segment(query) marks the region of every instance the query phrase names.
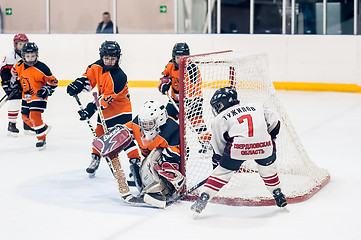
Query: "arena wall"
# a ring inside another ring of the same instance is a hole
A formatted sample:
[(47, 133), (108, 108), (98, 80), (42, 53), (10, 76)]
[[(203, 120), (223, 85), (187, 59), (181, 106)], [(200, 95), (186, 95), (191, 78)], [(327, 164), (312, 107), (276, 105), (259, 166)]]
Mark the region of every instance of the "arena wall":
[[(207, 35), (193, 34), (118, 34), (114, 35), (78, 34), (28, 34), (29, 39), (37, 44), (39, 48), (39, 59), (47, 64), (63, 86), (67, 85), (70, 81), (80, 76), (89, 64), (99, 59), (99, 47), (104, 40), (116, 40), (121, 44), (123, 54), (121, 66), (128, 76), (131, 87), (152, 87), (157, 86), (158, 80), (165, 65), (170, 60), (172, 47), (177, 42), (187, 42), (191, 49), (191, 54), (196, 54), (226, 50), (254, 52), (264, 52), (268, 54), (270, 66), (270, 77), (277, 89), (361, 92), (361, 75), (360, 71), (361, 55), (360, 45), (361, 37), (350, 35), (270, 35), (212, 34)], [(0, 34), (0, 55), (5, 55), (13, 48), (12, 43), (13, 34)]]

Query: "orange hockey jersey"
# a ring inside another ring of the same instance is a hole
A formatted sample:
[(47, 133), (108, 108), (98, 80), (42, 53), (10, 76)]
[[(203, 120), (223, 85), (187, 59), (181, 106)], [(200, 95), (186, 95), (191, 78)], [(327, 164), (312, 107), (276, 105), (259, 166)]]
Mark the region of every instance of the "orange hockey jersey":
[(97, 86), (98, 90), (98, 95), (101, 96), (100, 103), (102, 107), (105, 120), (117, 117), (123, 114), (132, 114), (132, 110), (129, 91), (128, 90), (127, 79), (127, 75), (123, 72), (121, 68), (116, 68), (109, 71), (105, 71), (101, 60), (99, 60), (89, 66), (83, 76), (89, 80), (90, 85), (92, 89)]
[(143, 143), (141, 139), (141, 129), (139, 125), (138, 115), (134, 120), (125, 124), (131, 131), (134, 137), (137, 142), (143, 156), (147, 157), (153, 149), (158, 148), (166, 149), (165, 150), (167, 154), (163, 155), (166, 161), (171, 163), (175, 163), (180, 164), (180, 149), (179, 147), (180, 143), (179, 126), (174, 119), (168, 118), (166, 123), (160, 127), (160, 132), (155, 138), (152, 143), (146, 146)]
[[(194, 63), (190, 63), (188, 67), (186, 69), (186, 80), (185, 78), (186, 91), (189, 95), (187, 97), (191, 98), (198, 97), (202, 97), (203, 95), (201, 90), (202, 80), (199, 69), (198, 68)], [(163, 76), (169, 76), (172, 81), (171, 88), (171, 92), (172, 98), (178, 102), (179, 100), (179, 69), (175, 67), (174, 63), (170, 60), (162, 73)]]
[(58, 86), (58, 82), (56, 78), (52, 74), (50, 70), (47, 65), (40, 61), (37, 61), (33, 66), (29, 66), (24, 63), (21, 59), (15, 66), (15, 70), (18, 75), (17, 77), (21, 84), (23, 90), (22, 93), (22, 98), (28, 102), (36, 100), (40, 100), (36, 95), (37, 91), (44, 86), (47, 85), (54, 89)]

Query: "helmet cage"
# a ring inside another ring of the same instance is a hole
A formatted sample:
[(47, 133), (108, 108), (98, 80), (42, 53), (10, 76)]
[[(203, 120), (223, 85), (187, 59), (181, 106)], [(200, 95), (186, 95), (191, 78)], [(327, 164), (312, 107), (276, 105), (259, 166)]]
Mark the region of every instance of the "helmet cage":
[[(121, 49), (119, 44), (115, 41), (104, 41), (99, 49), (99, 53), (101, 60), (103, 63), (106, 69), (109, 69), (116, 68), (121, 60)], [(116, 64), (115, 62), (114, 66), (109, 66), (105, 65), (102, 58), (105, 56), (107, 56), (116, 57), (117, 59)]]
[(166, 123), (168, 116), (165, 107), (158, 102), (156, 101), (147, 101), (142, 107), (138, 116), (139, 123), (141, 130), (141, 138), (144, 145), (147, 145), (153, 141), (155, 137), (159, 134), (160, 130), (160, 126), (164, 125)]
[[(37, 45), (33, 42), (29, 42), (25, 43), (21, 51), (21, 56), (25, 64), (29, 66), (33, 66), (37, 61), (38, 55), (38, 49)], [(24, 55), (28, 53), (34, 53), (36, 54), (36, 58), (35, 61), (26, 61), (25, 57), (26, 56)]]

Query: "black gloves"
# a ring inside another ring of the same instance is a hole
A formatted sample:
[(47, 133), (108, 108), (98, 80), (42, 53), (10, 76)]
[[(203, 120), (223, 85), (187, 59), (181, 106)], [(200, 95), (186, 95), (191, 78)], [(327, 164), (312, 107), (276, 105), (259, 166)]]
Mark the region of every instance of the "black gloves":
[(137, 187), (139, 191), (141, 191), (143, 187), (140, 175), (139, 173), (140, 169), (140, 159), (138, 158), (133, 158), (129, 160), (130, 166), (131, 176), (133, 176), (136, 186)]
[(71, 96), (73, 96), (78, 94), (85, 88), (83, 87), (87, 84), (85, 84), (85, 80), (80, 78), (78, 78), (67, 86), (67, 93)]
[(51, 87), (47, 86), (43, 86), (42, 88), (37, 91), (36, 96), (41, 99), (43, 100), (45, 99), (52, 94), (52, 90)]
[(5, 84), (3, 83), (2, 85), (3, 89), (7, 95), (11, 95), (9, 94), (13, 91), (12, 90), (9, 85), (10, 84)]
[(13, 92), (15, 92), (11, 95), (13, 96), (18, 93), (21, 93), (22, 91), (22, 87), (21, 89), (20, 83), (21, 82), (17, 81), (13, 84), (8, 81), (3, 80), (2, 82), (2, 86), (4, 91), (8, 96)]
[(161, 78), (160, 77), (160, 82), (158, 86), (159, 91), (164, 95), (165, 95), (167, 91), (168, 91), (170, 87), (172, 82), (170, 78), (168, 77), (170, 76), (165, 76)]
[(214, 169), (219, 165), (221, 158), (221, 156), (217, 154), (214, 152), (213, 151), (212, 161), (213, 169)]
[(87, 107), (85, 109), (81, 110), (78, 111), (79, 116), (80, 114), (80, 119), (81, 121), (85, 120), (90, 119), (95, 112), (96, 111), (96, 107), (95, 103), (91, 102), (92, 103), (88, 103)]

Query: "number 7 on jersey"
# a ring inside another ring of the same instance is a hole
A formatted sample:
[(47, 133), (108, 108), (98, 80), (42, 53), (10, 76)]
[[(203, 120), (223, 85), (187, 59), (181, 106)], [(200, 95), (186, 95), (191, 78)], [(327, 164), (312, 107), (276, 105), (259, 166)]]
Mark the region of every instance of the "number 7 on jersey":
[(249, 131), (248, 134), (249, 137), (253, 137), (253, 123), (251, 115), (247, 114), (248, 115), (244, 115), (240, 117), (237, 119), (241, 125), (244, 121), (244, 119), (247, 119)]

